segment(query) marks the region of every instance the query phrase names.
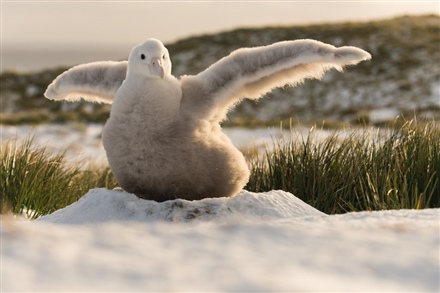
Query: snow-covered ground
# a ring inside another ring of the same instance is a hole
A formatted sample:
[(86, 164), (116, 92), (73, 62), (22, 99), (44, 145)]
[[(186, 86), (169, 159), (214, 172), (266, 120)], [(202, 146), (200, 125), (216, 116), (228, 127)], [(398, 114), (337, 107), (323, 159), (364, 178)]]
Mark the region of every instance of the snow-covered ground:
[[(295, 291), (377, 291), (424, 291), (439, 292), (440, 209), (350, 213), (342, 215), (325, 215), (286, 192), (278, 191), (257, 194), (244, 191), (235, 197), (194, 201), (177, 200), (160, 203), (143, 200), (125, 192), (94, 189), (72, 205), (35, 221), (2, 216), (1, 227), (1, 257), (0, 292), (59, 292), (86, 291), (93, 292), (116, 291), (210, 292), (217, 291)], [(105, 162), (105, 156), (100, 137), (103, 125), (71, 125), (10, 126), (1, 126), (2, 143), (16, 136), (20, 141), (30, 133), (34, 133), (36, 143), (55, 151), (69, 146), (68, 160)], [(279, 129), (233, 129), (224, 130), (238, 148), (270, 146), (273, 140), (282, 136)], [(328, 136), (330, 132), (320, 131), (313, 134), (318, 140)], [(301, 127), (295, 134), (306, 137), (310, 130)]]
[(179, 292), (183, 291), (200, 292), (238, 291), (244, 292), (365, 291), (385, 292), (422, 291), (439, 292), (439, 209), (349, 213), (342, 215), (325, 215), (286, 192), (278, 191), (257, 194), (244, 191), (232, 198), (206, 199), (199, 201), (176, 200), (159, 203), (143, 200), (125, 192), (94, 189), (74, 204), (35, 221), (19, 220), (3, 216), (1, 233), (2, 247), (1, 292), (15, 291), (38, 292), (106, 291), (131, 292)]
[(82, 162), (92, 160), (97, 163), (105, 163), (106, 159), (105, 152), (102, 145), (101, 136), (103, 125), (99, 124), (40, 124), (38, 125), (26, 125), (12, 126), (0, 125), (1, 131), (1, 141), (4, 143), (8, 141), (17, 139), (19, 142), (29, 137), (34, 137), (35, 145), (46, 147), (49, 151), (58, 152), (67, 148), (67, 160)]
[[(12, 139), (18, 139), (18, 141), (22, 141), (33, 134), (35, 145), (44, 146), (49, 150), (55, 152), (67, 149), (66, 157), (69, 161), (78, 162), (85, 162), (92, 161), (97, 164), (106, 164), (106, 158), (104, 149), (102, 145), (101, 136), (103, 124), (83, 124), (75, 123), (73, 124), (42, 124), (33, 126), (29, 125), (12, 126), (0, 125), (0, 134), (1, 142), (6, 142)], [(255, 147), (261, 150), (266, 146), (270, 149), (272, 145), (273, 140), (277, 140), (282, 136), (290, 136), (290, 131), (284, 130), (277, 128), (260, 128), (256, 129), (236, 128), (224, 128), (223, 130), (233, 142), (236, 147), (243, 149)], [(310, 128), (300, 127), (295, 130), (295, 134), (299, 138), (302, 136), (307, 138)], [(316, 133), (317, 139), (323, 139), (331, 133), (323, 130)]]

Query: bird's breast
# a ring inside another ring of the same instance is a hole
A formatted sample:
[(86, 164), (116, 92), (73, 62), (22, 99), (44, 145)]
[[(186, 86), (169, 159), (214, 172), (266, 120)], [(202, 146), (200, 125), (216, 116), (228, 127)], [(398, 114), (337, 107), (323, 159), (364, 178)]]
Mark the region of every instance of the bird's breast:
[(174, 122), (180, 115), (180, 106), (182, 95), (180, 85), (174, 77), (163, 80), (157, 79), (150, 81), (148, 80), (142, 83), (141, 81), (134, 82), (126, 81), (117, 93), (116, 98), (111, 111), (111, 119), (117, 119), (122, 123), (133, 124), (133, 126), (141, 127), (145, 129), (155, 129), (165, 127)]

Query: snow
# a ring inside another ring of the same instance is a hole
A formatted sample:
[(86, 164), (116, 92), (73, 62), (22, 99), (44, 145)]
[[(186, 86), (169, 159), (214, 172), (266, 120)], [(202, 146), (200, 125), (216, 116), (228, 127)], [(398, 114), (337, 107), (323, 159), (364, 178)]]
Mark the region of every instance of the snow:
[[(70, 124), (54, 124), (22, 125), (16, 126), (0, 125), (0, 139), (2, 143), (15, 139), (21, 142), (28, 137), (33, 135), (35, 144), (39, 146), (43, 146), (55, 153), (67, 148), (66, 159), (71, 162), (92, 162), (97, 165), (108, 165), (104, 149), (102, 145), (101, 136), (103, 124), (90, 124), (72, 123)], [(240, 149), (255, 148), (264, 151), (266, 146), (269, 151), (273, 146), (273, 141), (277, 141), (282, 137), (289, 137), (291, 134), (289, 130), (282, 130), (279, 128), (261, 128), (251, 129), (235, 127), (233, 128), (224, 128), (223, 131), (232, 141), (234, 145)], [(304, 127), (299, 127), (294, 130), (294, 135), (299, 138), (306, 137), (311, 129)], [(320, 130), (313, 134), (318, 139), (322, 140), (329, 136), (331, 131)]]
[(119, 190), (93, 189), (74, 204), (34, 221), (16, 220), (2, 216), (2, 292), (11, 291), (92, 291), (96, 292), (161, 291), (167, 292), (182, 291), (215, 292), (222, 291), (260, 292), (299, 291), (439, 291), (439, 227), (440, 209), (386, 211), (349, 213), (341, 215), (325, 215), (289, 193), (281, 191), (254, 193), (244, 191), (232, 198), (209, 198), (198, 201), (175, 200), (160, 203), (144, 200)]
[(310, 216), (327, 216), (288, 193), (279, 191), (257, 194), (245, 191), (232, 198), (208, 198), (198, 201), (190, 201), (179, 199), (160, 203), (141, 199), (134, 195), (118, 190), (109, 191), (105, 189), (94, 189), (84, 196), (77, 202), (67, 208), (57, 211), (50, 215), (42, 217), (38, 220), (53, 223), (72, 224), (95, 223), (118, 220), (123, 221), (136, 221), (145, 222), (158, 221), (185, 222), (196, 220), (201, 221), (227, 221), (233, 218), (239, 220), (245, 219), (254, 220), (269, 220)]
[(374, 123), (391, 121), (396, 119), (399, 115), (401, 113), (397, 110), (392, 108), (380, 108), (382, 109), (377, 109), (369, 111), (369, 119)]
[(1, 137), (2, 144), (11, 140), (17, 140), (19, 143), (30, 137), (34, 137), (34, 142), (36, 146), (46, 147), (48, 151), (56, 153), (67, 149), (66, 155), (66, 159), (71, 162), (93, 162), (98, 165), (107, 164), (105, 153), (101, 140), (101, 136), (103, 125), (99, 124), (87, 124), (74, 123), (65, 125), (59, 124), (51, 124), (25, 125), (14, 126), (0, 125), (1, 133)]

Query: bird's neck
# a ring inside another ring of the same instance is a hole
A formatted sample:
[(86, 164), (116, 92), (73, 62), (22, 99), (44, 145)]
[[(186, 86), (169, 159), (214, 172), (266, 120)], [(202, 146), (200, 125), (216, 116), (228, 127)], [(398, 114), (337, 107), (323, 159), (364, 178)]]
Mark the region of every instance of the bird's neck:
[(179, 117), (180, 105), (182, 94), (180, 84), (174, 76), (167, 76), (163, 79), (155, 79), (137, 77), (131, 77), (126, 79), (117, 94), (118, 106), (118, 112), (124, 113), (128, 115), (136, 115), (136, 117), (144, 117), (150, 121), (155, 121), (150, 125), (167, 125), (173, 122)]

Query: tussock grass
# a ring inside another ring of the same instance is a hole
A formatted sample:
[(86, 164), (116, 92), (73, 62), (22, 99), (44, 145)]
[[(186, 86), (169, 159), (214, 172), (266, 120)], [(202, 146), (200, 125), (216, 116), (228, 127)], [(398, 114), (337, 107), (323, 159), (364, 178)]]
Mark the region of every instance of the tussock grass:
[(76, 201), (91, 188), (101, 187), (114, 188), (117, 184), (108, 167), (104, 168), (89, 167), (80, 165), (73, 165), (66, 162), (64, 151), (53, 155), (44, 147), (35, 146), (32, 138), (29, 138), (19, 145), (16, 141), (11, 141), (1, 146), (0, 155), (1, 159), (0, 176), (0, 212), (4, 213), (9, 210), (15, 214), (23, 214), (32, 219), (47, 214), (64, 207)]
[[(251, 168), (251, 178), (245, 189), (258, 192), (280, 189), (290, 192), (321, 211), (331, 214), (352, 211), (412, 208), (416, 209), (440, 207), (440, 127), (435, 123), (419, 123), (411, 121), (395, 127), (374, 131), (369, 128), (361, 128), (344, 131), (336, 131), (324, 140), (315, 139), (317, 132), (313, 131), (305, 138), (293, 136), (280, 141), (275, 141), (272, 151), (267, 150), (259, 156), (256, 149), (250, 149), (248, 158)], [(31, 137), (19, 145), (12, 141), (1, 147), (0, 155), (2, 162), (0, 169), (0, 212), (11, 211), (16, 214), (26, 213), (29, 218), (36, 218), (64, 207), (76, 201), (90, 189), (98, 187), (112, 189), (118, 185), (109, 168), (90, 165), (73, 165), (65, 160), (64, 153), (52, 154), (45, 148), (34, 145)]]
[(262, 159), (251, 160), (251, 177), (246, 189), (258, 192), (279, 189), (291, 192), (309, 204), (326, 213), (341, 213), (351, 211), (393, 209), (418, 209), (440, 206), (440, 127), (434, 123), (418, 124), (413, 120), (404, 124), (398, 129), (379, 130), (375, 132), (359, 129), (346, 132), (336, 132), (322, 142), (315, 141), (313, 130), (308, 137), (298, 141), (291, 139), (274, 142), (274, 152), (266, 152)]

